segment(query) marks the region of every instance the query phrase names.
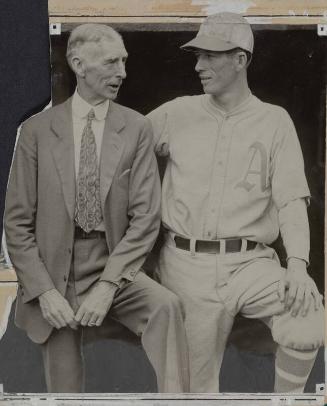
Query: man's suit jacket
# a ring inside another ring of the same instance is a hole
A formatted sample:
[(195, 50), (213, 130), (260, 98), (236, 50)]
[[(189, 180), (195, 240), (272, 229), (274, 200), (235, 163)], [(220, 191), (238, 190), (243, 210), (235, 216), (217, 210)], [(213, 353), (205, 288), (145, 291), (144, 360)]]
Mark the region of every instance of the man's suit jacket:
[[(56, 288), (64, 296), (71, 264), (74, 239), (75, 178), (73, 129), (71, 99), (65, 102), (31, 118), (23, 124), (15, 153), (7, 190), (5, 213), (5, 227), (8, 250), (19, 280), (16, 313), (16, 324), (25, 330), (33, 341), (41, 343), (47, 339), (52, 329), (42, 316), (37, 296), (52, 288)], [(109, 248), (109, 258), (100, 279), (108, 281), (119, 281), (123, 278), (132, 281), (152, 248), (158, 233), (160, 221), (160, 183), (156, 160), (153, 150), (152, 129), (147, 119), (137, 112), (110, 101), (102, 143), (100, 163), (100, 192), (107, 243)]]

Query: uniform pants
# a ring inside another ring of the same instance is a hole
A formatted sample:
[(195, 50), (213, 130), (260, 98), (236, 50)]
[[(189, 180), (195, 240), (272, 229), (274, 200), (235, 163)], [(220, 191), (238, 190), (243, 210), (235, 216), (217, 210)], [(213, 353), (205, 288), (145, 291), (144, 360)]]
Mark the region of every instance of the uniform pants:
[(324, 318), (323, 309), (316, 311), (311, 307), (309, 313), (306, 317), (299, 316), (293, 317), (286, 311), (277, 294), (278, 284), (286, 271), (280, 265), (275, 251), (270, 248), (260, 244), (252, 251), (245, 251), (238, 253), (218, 254), (194, 253), (176, 248), (173, 238), (168, 235), (167, 240), (161, 251), (158, 270), (158, 277), (163, 285), (178, 295), (182, 301), (185, 313), (185, 324), (187, 335), (190, 358), (190, 392), (219, 392), (219, 373), (227, 340), (232, 328), (235, 315), (240, 312), (244, 317), (260, 319), (270, 327), (274, 341), (283, 346), (300, 350), (311, 350), (323, 344), (324, 330)]
[[(116, 294), (111, 308), (101, 327), (79, 327), (77, 331), (68, 327), (53, 331), (47, 341), (41, 345), (42, 349), (45, 371), (48, 392), (81, 392), (84, 388), (84, 371), (82, 347), (85, 330), (93, 329), (93, 338), (98, 328), (100, 338), (104, 335), (100, 331), (102, 327), (110, 332), (110, 325), (112, 321), (119, 322), (141, 338), (142, 345), (156, 373), (159, 392), (189, 392), (188, 354), (181, 305), (177, 296), (151, 279), (140, 271), (135, 277), (133, 282), (126, 281)], [(82, 282), (81, 269), (90, 277), (89, 270), (99, 273), (103, 268), (108, 256), (107, 250), (104, 249), (105, 239), (96, 240), (75, 240), (74, 256), (67, 288), (66, 297), (75, 312), (87, 293), (84, 282), (82, 290), (76, 282), (75, 278)], [(78, 254), (83, 249), (83, 261)], [(85, 256), (85, 250), (89, 254)], [(77, 291), (82, 293), (77, 295)]]

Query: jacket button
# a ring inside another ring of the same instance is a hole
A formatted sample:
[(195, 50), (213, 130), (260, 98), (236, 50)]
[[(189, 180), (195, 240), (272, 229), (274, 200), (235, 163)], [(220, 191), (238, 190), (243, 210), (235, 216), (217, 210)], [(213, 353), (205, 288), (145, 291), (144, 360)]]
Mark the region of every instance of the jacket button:
[(64, 279), (65, 283), (67, 280), (67, 276), (65, 274)]
[(69, 248), (68, 251), (69, 254), (73, 253), (72, 252), (71, 248)]

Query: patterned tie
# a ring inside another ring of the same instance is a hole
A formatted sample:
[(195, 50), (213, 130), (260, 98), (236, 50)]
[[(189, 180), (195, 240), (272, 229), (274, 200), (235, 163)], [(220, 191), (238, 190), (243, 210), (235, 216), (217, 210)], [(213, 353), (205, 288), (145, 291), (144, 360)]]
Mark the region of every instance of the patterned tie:
[(102, 220), (102, 215), (100, 199), (100, 181), (95, 138), (91, 125), (95, 115), (94, 110), (91, 109), (87, 117), (87, 123), (83, 131), (81, 142), (80, 157), (76, 200), (75, 215), (75, 222), (87, 233), (96, 228)]

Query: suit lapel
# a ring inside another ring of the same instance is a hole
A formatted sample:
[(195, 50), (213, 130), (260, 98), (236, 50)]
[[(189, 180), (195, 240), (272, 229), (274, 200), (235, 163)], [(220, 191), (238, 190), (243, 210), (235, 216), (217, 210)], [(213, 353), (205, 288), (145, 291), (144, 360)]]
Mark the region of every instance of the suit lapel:
[(104, 207), (106, 198), (110, 189), (111, 184), (123, 151), (124, 141), (119, 132), (125, 127), (125, 120), (119, 108), (115, 103), (111, 101), (106, 119), (102, 143), (101, 149), (100, 168), (100, 192), (102, 209)]
[(75, 158), (74, 145), (73, 130), (72, 115), (71, 98), (58, 107), (58, 111), (52, 121), (51, 127), (54, 133), (54, 144), (52, 150), (53, 157), (61, 180), (62, 188), (65, 204), (71, 219), (74, 219), (75, 197)]

